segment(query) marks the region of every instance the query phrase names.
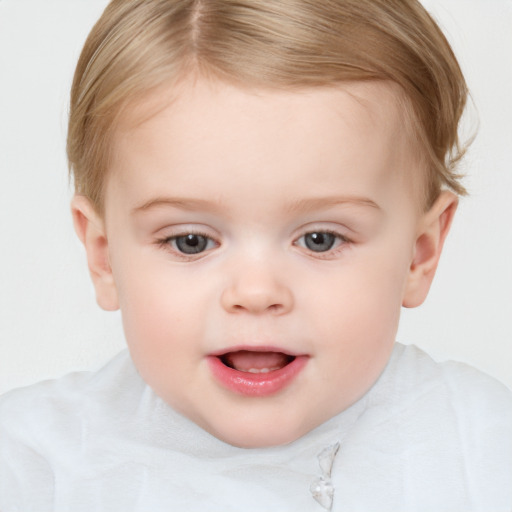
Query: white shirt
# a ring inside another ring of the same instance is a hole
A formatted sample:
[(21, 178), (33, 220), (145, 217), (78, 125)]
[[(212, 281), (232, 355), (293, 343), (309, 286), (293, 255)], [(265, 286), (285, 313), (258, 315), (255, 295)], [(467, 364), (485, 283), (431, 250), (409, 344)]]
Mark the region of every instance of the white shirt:
[[(344, 511), (512, 512), (512, 394), (502, 384), (459, 362), (438, 364), (416, 347), (397, 344), (387, 367), (376, 384), (359, 402), (289, 445), (262, 449), (241, 449), (222, 442), (171, 409), (140, 378), (126, 350), (96, 373), (82, 372), (7, 393), (0, 400), (0, 512), (171, 512), (234, 511), (253, 512)], [(332, 501), (329, 496), (329, 488), (335, 493)]]

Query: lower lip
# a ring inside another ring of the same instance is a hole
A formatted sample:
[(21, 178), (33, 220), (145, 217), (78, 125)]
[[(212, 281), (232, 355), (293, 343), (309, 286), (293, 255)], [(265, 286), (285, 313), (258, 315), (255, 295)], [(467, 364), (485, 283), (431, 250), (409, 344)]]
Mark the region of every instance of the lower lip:
[(298, 356), (291, 362), (279, 370), (272, 371), (267, 373), (254, 373), (239, 371), (227, 366), (217, 357), (213, 356), (208, 356), (208, 362), (213, 375), (224, 387), (238, 394), (247, 396), (262, 397), (272, 395), (282, 390), (290, 384), (305, 366), (308, 360), (308, 356)]

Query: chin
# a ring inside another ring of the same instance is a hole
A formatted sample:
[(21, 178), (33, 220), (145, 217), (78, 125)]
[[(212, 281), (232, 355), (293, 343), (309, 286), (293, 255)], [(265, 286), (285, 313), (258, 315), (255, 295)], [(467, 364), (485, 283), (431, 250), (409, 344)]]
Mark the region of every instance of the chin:
[(240, 448), (248, 449), (267, 448), (289, 444), (301, 437), (301, 435), (289, 436), (284, 436), (267, 433), (251, 435), (247, 435), (244, 433), (237, 433), (236, 435), (216, 436), (221, 440), (233, 446)]
[(246, 449), (267, 448), (288, 444), (298, 439), (307, 433), (307, 431), (301, 431), (294, 428), (284, 429), (282, 425), (278, 425), (274, 422), (273, 424), (259, 424), (259, 425), (244, 423), (239, 424), (234, 428), (221, 428), (208, 431), (222, 441), (233, 446)]

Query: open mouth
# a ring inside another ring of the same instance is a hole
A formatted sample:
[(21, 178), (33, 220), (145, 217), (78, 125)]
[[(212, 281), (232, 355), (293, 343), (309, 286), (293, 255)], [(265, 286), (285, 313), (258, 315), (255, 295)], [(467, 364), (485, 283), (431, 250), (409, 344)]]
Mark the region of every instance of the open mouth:
[(222, 386), (238, 394), (249, 396), (267, 396), (281, 391), (291, 383), (307, 364), (310, 356), (287, 354), (281, 351), (268, 349), (250, 350), (242, 348), (210, 355), (208, 360), (212, 375)]
[(221, 362), (228, 367), (241, 372), (260, 374), (272, 372), (283, 368), (295, 360), (295, 356), (288, 355), (281, 352), (261, 352), (245, 350), (237, 350), (239, 351), (229, 352), (220, 356)]

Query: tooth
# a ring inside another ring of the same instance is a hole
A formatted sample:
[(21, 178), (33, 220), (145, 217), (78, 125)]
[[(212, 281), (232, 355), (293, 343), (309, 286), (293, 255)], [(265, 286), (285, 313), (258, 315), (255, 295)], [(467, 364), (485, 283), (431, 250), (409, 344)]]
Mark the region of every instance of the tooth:
[(251, 368), (246, 370), (241, 370), (239, 371), (244, 371), (248, 373), (252, 373), (256, 374), (263, 373), (267, 373), (280, 369), (280, 367), (274, 367), (270, 368), (263, 368), (259, 369), (255, 368)]

